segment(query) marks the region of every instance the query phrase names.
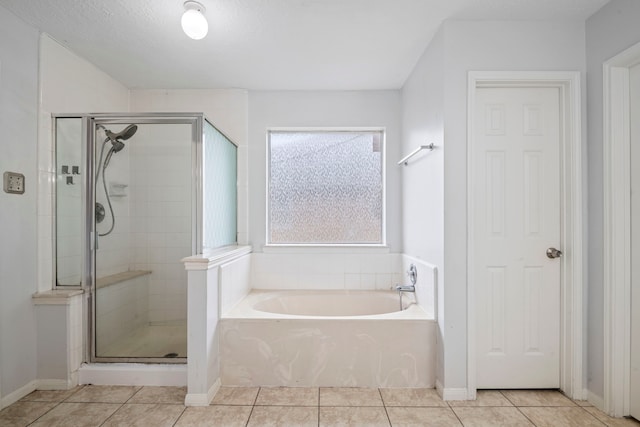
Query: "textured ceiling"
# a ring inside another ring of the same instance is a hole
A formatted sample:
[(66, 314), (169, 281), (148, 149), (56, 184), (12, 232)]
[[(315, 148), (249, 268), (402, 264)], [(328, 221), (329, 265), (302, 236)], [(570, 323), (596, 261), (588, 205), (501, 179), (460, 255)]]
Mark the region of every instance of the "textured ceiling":
[(292, 90), (355, 90), (400, 88), (442, 21), (446, 19), (503, 20), (584, 20), (609, 0), (203, 0), (210, 29), (206, 39), (194, 41), (184, 35), (179, 24), (184, 2), (180, 0), (0, 0), (0, 5), (52, 37), (130, 88), (232, 88)]

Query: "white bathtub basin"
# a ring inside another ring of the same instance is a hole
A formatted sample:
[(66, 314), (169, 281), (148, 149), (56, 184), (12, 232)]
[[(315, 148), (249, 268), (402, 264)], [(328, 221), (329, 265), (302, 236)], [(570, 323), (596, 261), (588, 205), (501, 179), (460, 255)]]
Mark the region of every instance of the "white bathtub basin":
[(263, 290), (253, 290), (237, 305), (227, 313), (223, 313), (222, 318), (325, 318), (338, 319), (397, 318), (409, 318), (428, 319), (426, 312), (419, 306), (414, 303), (413, 295), (404, 294), (403, 301), (404, 309), (400, 311), (398, 294), (393, 291), (314, 290), (275, 290), (271, 291)]
[[(386, 314), (400, 311), (398, 294), (386, 292), (376, 292), (346, 291), (344, 292), (323, 292), (282, 294), (269, 297), (255, 303), (253, 308), (258, 311), (288, 315), (309, 316), (356, 316)], [(404, 298), (405, 308), (408, 304), (408, 298)]]

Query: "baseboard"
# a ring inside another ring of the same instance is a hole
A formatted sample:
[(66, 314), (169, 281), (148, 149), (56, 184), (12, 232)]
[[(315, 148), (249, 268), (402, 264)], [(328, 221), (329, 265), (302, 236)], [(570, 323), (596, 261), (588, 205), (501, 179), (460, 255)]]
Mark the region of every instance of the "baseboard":
[(606, 412), (604, 407), (605, 407), (604, 399), (590, 391), (586, 390), (585, 389), (585, 393), (587, 396), (587, 400), (594, 406), (598, 409), (604, 412)]
[(185, 398), (185, 406), (209, 406), (209, 405), (221, 387), (221, 382), (219, 378), (216, 381), (208, 391), (207, 393), (188, 393)]
[(0, 410), (16, 402), (29, 394), (34, 391), (38, 388), (38, 380), (33, 380), (16, 390), (1, 398), (0, 401)]
[(209, 400), (208, 393), (187, 393), (185, 397), (185, 401), (184, 403), (186, 407), (193, 406), (195, 407), (200, 406), (209, 406)]
[(221, 386), (221, 382), (220, 378), (218, 378), (209, 390), (207, 394), (208, 402), (209, 405), (213, 400), (213, 399), (219, 390)]
[(69, 390), (75, 386), (69, 381), (61, 379), (48, 379), (42, 380), (37, 380), (37, 390)]
[(579, 396), (574, 397), (574, 399), (579, 400), (584, 400), (588, 401), (589, 395), (589, 391), (586, 389), (582, 389), (581, 391), (581, 395)]
[(444, 388), (439, 380), (436, 380), (436, 390), (439, 396), (445, 401), (452, 401), (469, 400), (467, 388)]

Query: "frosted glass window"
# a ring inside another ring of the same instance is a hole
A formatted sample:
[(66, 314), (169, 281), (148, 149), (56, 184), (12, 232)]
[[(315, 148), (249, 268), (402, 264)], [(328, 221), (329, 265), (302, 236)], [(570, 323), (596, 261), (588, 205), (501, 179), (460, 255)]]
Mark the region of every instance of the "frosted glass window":
[(203, 248), (215, 248), (236, 243), (237, 239), (237, 147), (224, 135), (209, 123), (205, 121), (203, 152), (204, 163), (203, 168), (204, 177), (203, 182), (204, 205), (203, 220)]
[(384, 243), (383, 226), (384, 189), (383, 182), (383, 131), (304, 131), (269, 131), (268, 240), (268, 244), (354, 244), (375, 245)]

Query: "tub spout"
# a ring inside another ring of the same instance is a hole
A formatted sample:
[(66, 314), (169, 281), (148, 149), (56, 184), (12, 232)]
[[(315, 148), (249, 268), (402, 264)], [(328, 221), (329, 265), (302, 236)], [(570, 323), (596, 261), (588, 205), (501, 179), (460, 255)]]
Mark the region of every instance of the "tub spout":
[(405, 292), (415, 292), (415, 286), (413, 285), (397, 285), (395, 289), (400, 293)]
[(413, 285), (396, 285), (395, 289), (398, 291), (399, 297), (400, 311), (404, 310), (402, 301), (403, 297), (403, 293), (406, 292), (414, 292), (415, 294), (415, 286)]

